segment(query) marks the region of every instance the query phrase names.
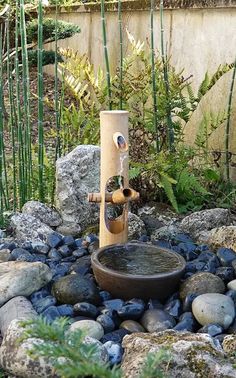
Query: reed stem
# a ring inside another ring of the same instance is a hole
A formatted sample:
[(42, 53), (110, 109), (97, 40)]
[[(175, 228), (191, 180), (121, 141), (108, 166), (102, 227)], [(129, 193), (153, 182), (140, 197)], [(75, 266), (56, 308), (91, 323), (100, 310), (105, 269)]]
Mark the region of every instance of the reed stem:
[(20, 209), (25, 202), (25, 190), (24, 169), (24, 157), (25, 159), (23, 148), (23, 143), (22, 122), (22, 118), (20, 98), (21, 89), (20, 86), (19, 58), (18, 50), (19, 48), (18, 40), (19, 36), (19, 0), (16, 0), (15, 19), (15, 66), (16, 88), (16, 104), (17, 112), (16, 110), (17, 116), (17, 132), (18, 154), (18, 183), (19, 203)]
[(31, 137), (31, 129), (30, 106), (30, 97), (29, 70), (27, 41), (26, 26), (25, 19), (24, 0), (20, 0), (20, 18), (21, 44), (22, 66), (23, 93), (24, 109), (24, 142), (25, 164), (25, 174), (26, 190), (26, 194), (27, 200), (31, 198), (32, 192), (32, 160)]
[(119, 28), (120, 46), (120, 80), (119, 84), (120, 96), (120, 103), (119, 106), (121, 111), (123, 108), (123, 40), (122, 21), (122, 0), (118, 0), (118, 16)]
[(160, 150), (159, 140), (158, 121), (158, 113), (157, 98), (156, 77), (155, 60), (154, 39), (154, 28), (153, 30), (154, 22), (153, 18), (154, 14), (154, 0), (151, 0), (150, 25), (151, 23), (151, 56), (152, 76), (152, 86), (153, 106), (153, 117), (154, 125), (156, 136), (156, 149), (158, 153)]
[(230, 162), (229, 143), (231, 121), (231, 117), (232, 103), (234, 86), (235, 82), (236, 72), (236, 57), (235, 59), (231, 82), (229, 96), (227, 111), (227, 121), (226, 125), (225, 142), (225, 152), (226, 150), (225, 156), (226, 162), (225, 160), (226, 170), (226, 177), (228, 184), (230, 181)]
[(9, 10), (7, 18), (6, 28), (7, 48), (7, 71), (8, 89), (10, 109), (10, 117), (9, 124), (10, 122), (11, 142), (12, 158), (13, 180), (13, 211), (16, 211), (17, 205), (17, 187), (16, 164), (16, 157), (15, 134), (15, 126), (16, 120), (15, 113), (14, 100), (13, 91), (12, 68), (12, 62), (10, 58), (10, 10)]
[(167, 130), (168, 140), (169, 150), (172, 151), (174, 150), (174, 133), (172, 119), (171, 113), (170, 92), (168, 73), (168, 65), (167, 60), (165, 55), (164, 40), (164, 25), (163, 27), (164, 11), (163, 0), (160, 0), (160, 16), (161, 36), (161, 54), (163, 67), (164, 81), (166, 94), (167, 108), (166, 107), (167, 115)]
[(103, 42), (104, 54), (106, 69), (107, 90), (108, 92), (108, 102), (109, 110), (112, 110), (111, 93), (111, 89), (110, 72), (109, 59), (108, 55), (107, 42), (106, 28), (105, 17), (105, 7), (104, 5), (105, 1), (103, 0), (101, 0), (101, 18), (102, 24)]
[(38, 125), (38, 140), (39, 144), (38, 161), (38, 177), (39, 193), (39, 197), (40, 201), (44, 201), (44, 185), (43, 181), (44, 177), (44, 141), (43, 118), (43, 62), (43, 9), (42, 0), (39, 0), (38, 5), (38, 68)]

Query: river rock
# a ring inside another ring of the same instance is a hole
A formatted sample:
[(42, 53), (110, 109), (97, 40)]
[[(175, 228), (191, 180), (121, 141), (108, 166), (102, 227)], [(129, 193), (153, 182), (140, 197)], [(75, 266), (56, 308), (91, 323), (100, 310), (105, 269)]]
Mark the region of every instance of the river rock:
[(170, 363), (165, 360), (157, 365), (162, 371), (164, 377), (173, 378), (179, 377), (183, 378), (216, 377), (235, 378), (235, 370), (231, 361), (226, 358), (225, 354), (219, 344), (215, 344), (214, 340), (208, 334), (195, 334), (187, 332), (176, 332), (172, 330), (167, 330), (163, 332), (149, 334), (145, 333), (133, 334), (125, 337), (122, 344), (125, 349), (122, 364), (123, 378), (138, 378), (140, 374), (143, 365), (149, 352), (157, 353), (165, 347), (169, 352), (170, 358)]
[(55, 210), (49, 207), (45, 204), (38, 201), (33, 201), (33, 200), (25, 203), (22, 209), (22, 213), (28, 214), (33, 216), (37, 218), (42, 222), (47, 225), (51, 227), (55, 227), (59, 226), (62, 222), (62, 220), (60, 214)]
[(137, 215), (130, 212), (128, 214), (128, 239), (131, 240), (139, 239), (144, 233), (146, 233), (145, 225), (144, 223)]
[(60, 303), (71, 304), (73, 305), (79, 302), (88, 302), (96, 305), (101, 301), (98, 289), (93, 282), (89, 279), (78, 274), (72, 274), (61, 278), (53, 284), (52, 291), (53, 294)]
[(109, 356), (109, 362), (111, 366), (113, 366), (121, 363), (123, 351), (121, 345), (112, 341), (109, 341), (103, 344), (107, 351)]
[(204, 326), (210, 323), (217, 324), (221, 326), (225, 329), (227, 329), (233, 321), (235, 316), (235, 309), (233, 300), (229, 297), (225, 295), (221, 294), (213, 293), (206, 293), (208, 294), (203, 294), (194, 299), (192, 306), (192, 310), (195, 317), (200, 324)]
[(90, 192), (99, 192), (100, 170), (100, 147), (92, 145), (79, 145), (75, 149), (65, 156), (57, 160), (56, 165), (56, 206), (61, 215), (63, 223), (59, 226), (58, 231), (63, 234), (76, 236), (87, 229), (89, 227), (96, 225), (98, 222), (98, 212), (99, 208), (97, 204), (88, 202), (87, 197)]
[(166, 312), (162, 310), (155, 309), (151, 310), (146, 310), (140, 321), (141, 325), (150, 333), (163, 331), (164, 330), (169, 329), (174, 327), (176, 323), (174, 318)]
[(3, 338), (2, 344), (0, 348), (0, 364), (3, 369), (9, 373), (15, 376), (24, 378), (27, 377), (41, 378), (56, 377), (55, 371), (51, 364), (49, 359), (43, 358), (45, 357), (34, 358), (29, 355), (29, 350), (35, 345), (42, 343), (42, 340), (34, 338), (29, 338), (19, 343), (19, 339), (24, 331), (20, 324), (19, 320), (13, 320), (10, 324)]
[(18, 297), (13, 298), (0, 308), (0, 330), (2, 335), (4, 336), (10, 324), (13, 320), (30, 320), (37, 317), (37, 313), (34, 309), (31, 302), (26, 298), (22, 296), (18, 296)]
[(2, 305), (10, 299), (17, 296), (30, 296), (33, 292), (38, 290), (47, 284), (51, 280), (52, 276), (51, 271), (47, 265), (39, 262), (29, 263), (30, 262), (11, 261), (11, 262), (0, 263), (0, 305)]
[(190, 294), (196, 294), (198, 295), (208, 293), (224, 293), (225, 291), (225, 286), (223, 281), (218, 277), (210, 273), (206, 272), (198, 272), (187, 279), (181, 284), (180, 289), (180, 297), (183, 301), (187, 295)]
[(205, 238), (206, 243), (210, 245), (215, 248), (223, 247), (231, 249), (235, 252), (236, 252), (236, 226), (223, 226), (221, 227), (212, 229), (208, 234), (206, 240)]
[(20, 213), (15, 213), (11, 218), (10, 225), (14, 232), (14, 236), (18, 239), (23, 241), (40, 242), (46, 242), (47, 236), (53, 232), (52, 228), (51, 228), (32, 215)]
[(230, 280), (232, 281), (228, 282), (227, 287), (229, 290), (233, 290), (236, 291), (236, 279), (233, 279), (235, 280)]
[(220, 226), (225, 226), (230, 224), (230, 213), (228, 209), (218, 208), (214, 208), (216, 209), (211, 209), (195, 212), (186, 217), (181, 221), (180, 226), (183, 232), (190, 234), (193, 238), (197, 238), (199, 234), (203, 231), (207, 231)]
[(89, 336), (98, 340), (99, 340), (104, 336), (104, 332), (103, 328), (100, 323), (97, 322), (93, 320), (79, 320), (81, 321), (77, 321), (71, 324), (68, 331), (72, 332), (77, 330), (81, 330), (87, 336)]
[(109, 360), (109, 357), (107, 349), (104, 346), (100, 341), (96, 339), (89, 336), (85, 336), (83, 343), (87, 345), (94, 345), (95, 349), (96, 347), (96, 353), (95, 351), (94, 358), (96, 363), (107, 364)]
[(133, 320), (125, 320), (120, 324), (120, 328), (124, 328), (125, 329), (131, 333), (145, 332), (145, 330), (143, 326), (139, 323)]

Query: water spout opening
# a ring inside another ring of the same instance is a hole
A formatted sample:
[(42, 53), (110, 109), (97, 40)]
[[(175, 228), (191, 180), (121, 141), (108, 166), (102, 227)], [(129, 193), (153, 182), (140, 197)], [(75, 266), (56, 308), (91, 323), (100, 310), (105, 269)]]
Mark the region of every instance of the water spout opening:
[(120, 132), (116, 132), (113, 136), (113, 140), (117, 149), (121, 152), (125, 152), (128, 151), (128, 145), (124, 136)]

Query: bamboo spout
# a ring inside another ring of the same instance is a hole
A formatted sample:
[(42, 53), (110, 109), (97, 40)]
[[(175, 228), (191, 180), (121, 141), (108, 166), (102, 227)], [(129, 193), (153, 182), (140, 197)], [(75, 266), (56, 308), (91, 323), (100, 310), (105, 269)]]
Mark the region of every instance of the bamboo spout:
[[(135, 201), (139, 199), (139, 193), (134, 190), (130, 188), (122, 188), (124, 189), (119, 189), (115, 191), (112, 193), (106, 193), (105, 196), (105, 202), (107, 202), (115, 204), (123, 204), (127, 203), (131, 201)], [(91, 202), (97, 203), (101, 203), (102, 199), (102, 197), (100, 193), (89, 193), (88, 196), (88, 201)]]

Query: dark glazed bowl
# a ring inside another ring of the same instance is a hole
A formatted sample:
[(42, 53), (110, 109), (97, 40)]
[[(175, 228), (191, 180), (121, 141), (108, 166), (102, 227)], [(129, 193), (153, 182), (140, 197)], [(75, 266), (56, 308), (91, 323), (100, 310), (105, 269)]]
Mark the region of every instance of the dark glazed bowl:
[[(101, 289), (105, 290), (111, 293), (113, 297), (125, 299), (140, 298), (147, 300), (151, 298), (155, 299), (164, 300), (175, 291), (178, 286), (180, 279), (184, 272), (186, 263), (183, 257), (171, 250), (144, 243), (136, 243), (118, 244), (104, 247), (93, 253), (91, 258), (93, 271), (97, 282)], [(151, 248), (159, 257), (164, 256), (165, 259), (174, 259), (177, 265), (173, 270), (152, 274), (135, 274), (125, 273), (108, 267), (101, 263), (100, 259), (104, 258), (104, 254), (110, 253), (112, 255), (115, 251), (119, 253), (119, 249), (124, 252), (128, 247), (134, 250), (130, 253), (135, 253), (135, 248), (142, 248), (143, 252), (143, 259), (145, 259), (145, 251)]]

